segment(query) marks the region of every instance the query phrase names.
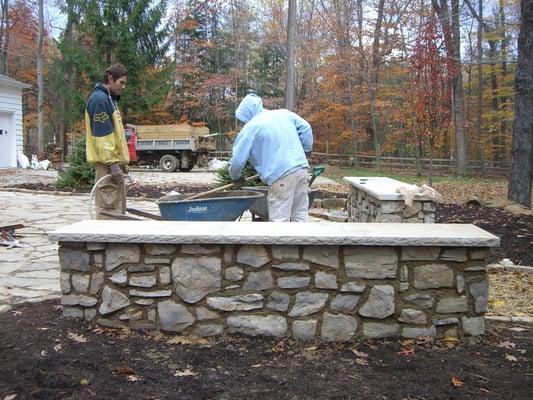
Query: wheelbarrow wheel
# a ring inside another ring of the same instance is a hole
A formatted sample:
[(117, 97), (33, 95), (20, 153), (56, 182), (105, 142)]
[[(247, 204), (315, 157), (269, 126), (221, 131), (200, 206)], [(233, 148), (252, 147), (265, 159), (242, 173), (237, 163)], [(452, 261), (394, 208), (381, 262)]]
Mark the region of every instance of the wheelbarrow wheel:
[(165, 172), (173, 172), (178, 168), (179, 162), (177, 158), (177, 157), (168, 154), (161, 157), (160, 162), (160, 168)]

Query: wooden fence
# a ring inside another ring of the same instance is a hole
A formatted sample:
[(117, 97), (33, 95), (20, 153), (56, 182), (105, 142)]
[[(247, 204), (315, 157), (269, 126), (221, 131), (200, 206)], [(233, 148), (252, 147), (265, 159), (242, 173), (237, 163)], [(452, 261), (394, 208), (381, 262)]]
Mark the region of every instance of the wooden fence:
[[(345, 154), (332, 154), (313, 152), (311, 156), (311, 162), (314, 164), (323, 163), (343, 167), (356, 167), (370, 169), (378, 169), (378, 160), (376, 156), (360, 155), (356, 156)], [(380, 169), (387, 171), (403, 171), (416, 172), (418, 162), (420, 170), (423, 174), (427, 174), (430, 170), (431, 160), (426, 158), (419, 159), (413, 158), (389, 157), (380, 157), (379, 161)], [(500, 161), (469, 160), (467, 166), (468, 175), (508, 176), (510, 168), (510, 160)], [(433, 172), (439, 174), (451, 174), (455, 173), (457, 169), (456, 160), (452, 159), (433, 159)], [(223, 160), (229, 160), (231, 157), (231, 151), (217, 151), (215, 152), (210, 152), (208, 156)]]

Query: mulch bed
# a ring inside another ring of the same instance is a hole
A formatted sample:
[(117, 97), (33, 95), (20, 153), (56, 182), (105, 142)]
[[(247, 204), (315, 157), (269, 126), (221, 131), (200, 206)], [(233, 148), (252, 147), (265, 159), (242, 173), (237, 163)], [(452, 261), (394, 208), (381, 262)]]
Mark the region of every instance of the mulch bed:
[(369, 341), (346, 345), (307, 345), (285, 340), (233, 336), (212, 340), (123, 331), (91, 326), (86, 322), (63, 318), (57, 300), (22, 306), (0, 316), (0, 398), (18, 399), (327, 399), (530, 399), (533, 380), (533, 367), (530, 357), (533, 327), (495, 324), (489, 327), (489, 334), (481, 338), (471, 338), (462, 343), (451, 341), (432, 341), (428, 338), (398, 341)]

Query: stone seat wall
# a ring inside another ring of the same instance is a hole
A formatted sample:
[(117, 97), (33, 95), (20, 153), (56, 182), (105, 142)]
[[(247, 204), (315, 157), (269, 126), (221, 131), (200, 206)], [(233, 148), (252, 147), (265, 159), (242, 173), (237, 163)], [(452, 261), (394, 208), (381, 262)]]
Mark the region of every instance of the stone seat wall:
[[(106, 221), (85, 221), (56, 231), (52, 235), (60, 244), (62, 303), (65, 316), (85, 319), (106, 326), (127, 326), (134, 329), (153, 329), (206, 336), (236, 333), (290, 337), (300, 340), (351, 341), (357, 338), (478, 335), (484, 333), (484, 319), (488, 298), (488, 282), (485, 275), (485, 262), (489, 247), (498, 244), (497, 238), (471, 225), (433, 225), (438, 231), (416, 233), (405, 224), (349, 224), (331, 223), (290, 224), (276, 223), (189, 223)], [(372, 225), (376, 232), (359, 232)], [(145, 227), (143, 234), (127, 233)], [(384, 238), (384, 230), (395, 232)], [(280, 233), (293, 230), (289, 237)], [(196, 229), (195, 235), (184, 233)]]
[(423, 196), (415, 196), (412, 206), (407, 206), (401, 195), (396, 192), (396, 188), (407, 185), (397, 180), (386, 178), (362, 178), (346, 177), (345, 180), (351, 184), (347, 202), (348, 222), (355, 222), (405, 223), (435, 223), (435, 206), (433, 200)]

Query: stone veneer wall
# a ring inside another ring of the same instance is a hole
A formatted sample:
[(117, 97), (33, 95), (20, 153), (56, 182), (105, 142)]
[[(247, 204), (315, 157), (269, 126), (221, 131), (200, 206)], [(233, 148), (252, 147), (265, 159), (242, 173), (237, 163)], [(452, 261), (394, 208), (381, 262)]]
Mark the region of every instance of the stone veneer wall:
[(128, 326), (134, 329), (158, 329), (169, 332), (181, 332), (206, 336), (236, 333), (293, 337), (299, 340), (349, 341), (359, 337), (400, 337), (480, 335), (484, 332), (484, 313), (487, 309), (489, 289), (485, 273), (485, 261), (489, 248), (439, 247), (319, 246), (148, 244), (61, 242), (59, 251), (63, 313), (68, 317), (82, 318), (106, 326)]
[(371, 222), (394, 223), (435, 223), (435, 206), (433, 201), (429, 200), (414, 200), (412, 207), (407, 207), (403, 201), (381, 200), (374, 196), (353, 186), (352, 185), (348, 198), (347, 210), (348, 212), (348, 221), (353, 222)]

